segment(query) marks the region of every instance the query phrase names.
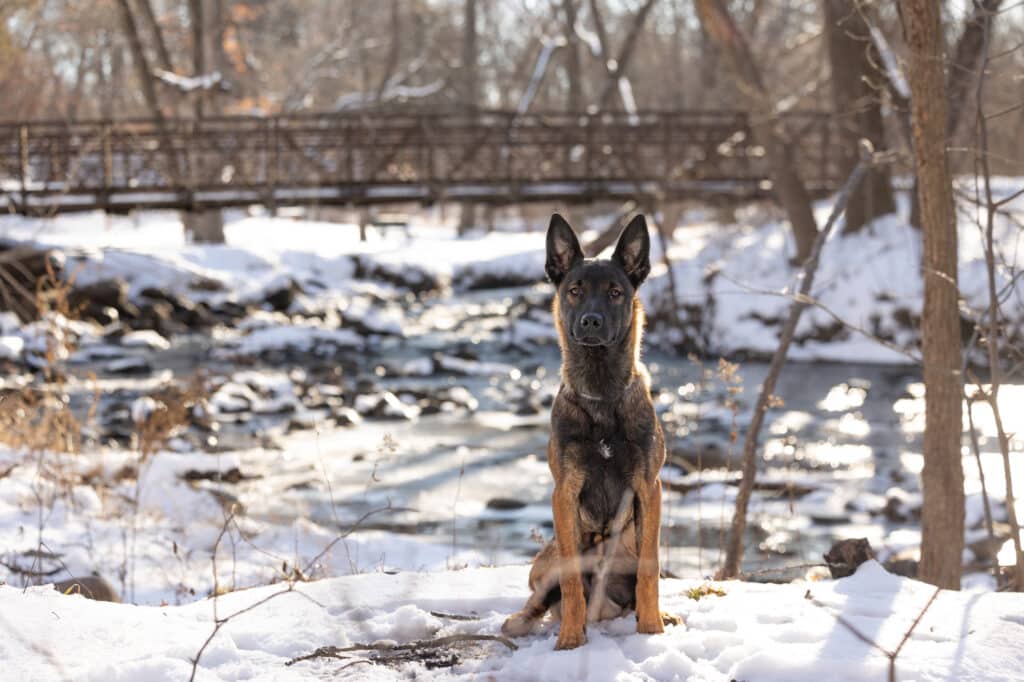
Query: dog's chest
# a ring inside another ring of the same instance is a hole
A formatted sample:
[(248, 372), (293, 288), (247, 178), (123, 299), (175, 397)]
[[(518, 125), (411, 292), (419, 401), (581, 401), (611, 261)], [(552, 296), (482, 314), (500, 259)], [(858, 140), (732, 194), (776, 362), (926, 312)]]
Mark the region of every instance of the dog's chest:
[(584, 482), (580, 496), (580, 505), (586, 529), (591, 532), (601, 532), (606, 530), (623, 505), (631, 505), (631, 482), (638, 466), (638, 449), (627, 441), (622, 433), (612, 433), (596, 438), (583, 453), (583, 460), (580, 464), (584, 475)]

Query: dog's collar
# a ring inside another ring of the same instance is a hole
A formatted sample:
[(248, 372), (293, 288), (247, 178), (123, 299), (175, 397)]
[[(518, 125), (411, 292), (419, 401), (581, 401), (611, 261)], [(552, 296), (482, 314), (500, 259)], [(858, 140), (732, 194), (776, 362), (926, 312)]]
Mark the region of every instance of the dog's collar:
[[(585, 399), (595, 402), (605, 402), (608, 400), (604, 397), (594, 395), (573, 387), (572, 388), (573, 392), (577, 395)], [(632, 385), (636, 379), (635, 374), (625, 385), (622, 392), (625, 393)]]

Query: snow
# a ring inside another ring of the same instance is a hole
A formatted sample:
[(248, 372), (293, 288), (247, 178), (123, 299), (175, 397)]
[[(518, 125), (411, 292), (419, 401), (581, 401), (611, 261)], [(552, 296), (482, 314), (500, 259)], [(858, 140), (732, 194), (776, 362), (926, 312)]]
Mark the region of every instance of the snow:
[[(214, 623), (209, 595), (220, 587), (219, 613), (233, 613), (281, 589), (297, 568), (310, 579), (287, 593), (225, 625), (204, 654), (198, 679), (305, 679), (337, 673), (338, 661), (283, 662), (322, 646), (386, 640), (400, 642), (459, 633), (495, 634), (526, 596), (526, 552), (493, 526), (509, 522), (522, 535), (550, 530), (550, 476), (545, 457), (547, 409), (514, 410), (528, 398), (548, 399), (557, 386), (554, 333), (542, 271), (544, 240), (539, 221), (508, 219), (513, 231), (455, 237), (453, 226), (434, 211), (412, 215), (408, 230), (373, 230), (363, 243), (353, 222), (300, 221), (228, 211), (224, 246), (186, 244), (177, 214), (156, 212), (120, 217), (85, 214), (38, 220), (0, 216), (0, 236), (57, 247), (80, 284), (123, 276), (135, 301), (148, 287), (214, 306), (227, 303), (245, 310), (240, 324), (205, 334), (199, 366), (212, 372), (204, 412), (219, 421), (209, 434), (217, 452), (201, 453), (179, 437), (153, 452), (96, 444), (81, 454), (27, 453), (0, 447), (0, 559), (26, 566), (43, 542), (56, 554), (40, 561), (54, 579), (97, 571), (133, 606), (98, 604), (40, 588), (21, 589), (25, 577), (12, 569), (0, 596), (0, 655), (13, 679), (184, 679)], [(469, 646), (455, 668), (356, 666), (343, 672), (356, 678), (806, 680), (886, 679), (888, 660), (837, 624), (837, 613), (891, 650), (931, 595), (931, 587), (886, 574), (873, 562), (850, 580), (780, 585), (725, 583), (726, 596), (693, 601), (684, 595), (697, 581), (662, 581), (663, 608), (686, 616), (687, 624), (659, 636), (637, 636), (632, 616), (591, 627), (589, 645), (575, 652), (553, 652), (556, 624), (547, 623), (514, 652), (494, 643)], [(922, 538), (913, 523), (889, 528), (878, 516), (887, 504), (909, 519), (920, 508), (922, 389), (896, 369), (871, 383), (850, 367), (825, 384), (796, 387), (807, 404), (772, 410), (766, 425), (764, 484), (807, 486), (812, 492), (796, 499), (755, 495), (750, 511), (770, 545), (784, 547), (816, 522), (836, 523), (836, 534), (869, 537), (882, 558), (916, 550)], [(762, 208), (749, 208), (726, 227), (693, 209), (668, 246), (683, 306), (697, 307), (711, 353), (771, 353), (794, 286), (789, 228)], [(897, 321), (920, 310), (920, 237), (895, 216), (826, 244), (814, 296), (843, 319), (884, 334), (913, 354), (916, 334)], [(991, 580), (967, 576), (972, 593), (940, 595), (899, 657), (899, 680), (1010, 680), (1022, 665), (1022, 597), (990, 594)], [(41, 367), (44, 353), (78, 342), (71, 361), (130, 369), (181, 351), (178, 336), (143, 329), (118, 335), (56, 315), (28, 324), (0, 312), (0, 362)], [(666, 522), (673, 533), (712, 528), (736, 497), (735, 471), (692, 473), (666, 467), (663, 479), (691, 492), (666, 491)], [(747, 403), (737, 413), (721, 400), (689, 401), (693, 375), (663, 373), (658, 409), (691, 429), (695, 441), (747, 428)], [(845, 330), (829, 341), (819, 333), (834, 321), (821, 308), (810, 308), (799, 328), (792, 359), (907, 364), (907, 355)], [(139, 392), (167, 386), (169, 370), (144, 379), (102, 378), (85, 385), (104, 394), (133, 388), (121, 407), (131, 438), (162, 405)], [(975, 225), (961, 225), (961, 285), (966, 308), (978, 310), (985, 300), (983, 253)], [(974, 416), (984, 438), (981, 460), (995, 516), (1005, 513), (1005, 484), (990, 409), (977, 403)], [(669, 273), (654, 239), (654, 273), (641, 293), (652, 316), (649, 349), (673, 340), (663, 321)], [(339, 382), (296, 368), (289, 353), (317, 353), (328, 363), (368, 354), (374, 364), (349, 370)], [(977, 465), (965, 457), (968, 539), (978, 539), (983, 516)], [(1006, 384), (1000, 394), (1007, 431), (1024, 434), (1024, 387)], [(667, 566), (682, 576), (707, 575), (689, 545), (666, 548)], [(297, 391), (306, 382), (339, 406), (332, 416), (358, 426), (334, 427), (325, 408), (307, 409)], [(886, 448), (909, 477), (867, 488)], [(996, 235), (1007, 262), (1020, 262), (1019, 230), (1000, 220)], [(447, 393), (431, 416), (413, 394), (436, 375)], [(246, 421), (265, 440), (232, 447), (231, 430)], [(890, 378), (906, 395), (885, 403), (882, 419), (871, 413)], [(283, 415), (309, 428), (287, 434), (269, 418)], [(1019, 434), (1011, 442), (1014, 477), (1024, 474)], [(370, 523), (336, 542), (339, 534), (370, 510)], [(491, 356), (486, 348), (512, 344), (517, 352)], [(1004, 195), (1020, 182), (1001, 178), (996, 189)], [(295, 293), (282, 305), (267, 300), (285, 289)], [(822, 427), (812, 440), (802, 438), (813, 423)], [(476, 616), (456, 621), (430, 612)], [(876, 433), (881, 421), (898, 442)], [(266, 359), (284, 354), (292, 367)], [(32, 379), (23, 373), (3, 388)]]
[[(240, 303), (255, 302), (286, 280), (308, 289), (314, 282), (335, 295), (342, 328), (347, 320), (381, 334), (400, 335), (409, 330), (401, 311), (378, 306), (362, 295), (352, 275), (359, 270), (396, 278), (398, 285), (466, 290), (483, 286), (520, 285), (543, 281), (543, 232), (473, 234), (459, 240), (431, 214), (414, 217), (407, 232), (392, 230), (360, 243), (355, 225), (294, 220), (228, 212), (226, 246), (185, 245), (177, 215), (155, 211), (135, 219), (86, 214), (42, 220), (0, 217), (0, 235), (62, 247), (78, 282), (84, 284), (111, 277), (126, 277), (133, 297), (146, 288), (188, 292), (196, 299), (213, 303), (233, 297)], [(790, 357), (794, 360), (910, 364), (916, 353), (917, 325), (907, 323), (921, 311), (920, 235), (897, 216), (887, 216), (854, 235), (833, 238), (825, 247), (812, 296), (819, 303), (804, 313)], [(786, 222), (768, 219), (759, 208), (740, 210), (736, 224), (727, 229), (695, 210), (685, 215), (668, 249), (681, 306), (701, 306), (700, 320), (684, 316), (684, 335), (712, 342), (707, 352), (723, 354), (772, 352), (795, 285), (795, 269), (785, 265), (793, 247)], [(965, 204), (960, 233), (961, 256), (960, 283), (966, 307), (977, 312), (987, 299), (983, 248), (970, 206)], [(329, 329), (313, 331), (268, 331), (240, 343), (239, 353), (260, 353), (270, 347), (313, 348), (320, 342), (351, 345), (356, 339)], [(641, 291), (653, 321), (650, 340), (677, 340), (681, 331), (657, 329), (668, 304), (668, 274), (662, 262), (659, 240), (654, 240), (651, 279)], [(550, 316), (531, 313), (512, 320), (509, 334), (512, 339), (552, 343)], [(1006, 262), (1020, 261), (1016, 224), (1001, 216), (995, 234)], [(1002, 197), (1020, 186), (1015, 178), (995, 178), (996, 194)], [(815, 205), (820, 223), (831, 209), (830, 200)], [(890, 339), (888, 347), (869, 338), (857, 329)], [(1020, 216), (1024, 198), (1004, 207)], [(322, 300), (324, 296), (308, 292), (304, 302)], [(1009, 274), (1000, 271), (997, 286), (1006, 284)], [(852, 326), (837, 328), (835, 316)], [(576, 189), (553, 187), (561, 193)], [(1013, 319), (1014, 306), (1005, 309)]]
[(197, 90), (209, 90), (221, 85), (223, 78), (219, 71), (215, 71), (205, 74), (197, 76), (185, 76), (161, 69), (154, 69), (153, 72), (160, 80), (184, 93), (190, 93)]
[(152, 350), (167, 350), (170, 346), (170, 342), (156, 331), (150, 330), (138, 330), (125, 333), (120, 340), (121, 345), (130, 348), (144, 348)]
[[(597, 680), (755, 680), (759, 682), (874, 681), (888, 677), (889, 657), (861, 640), (837, 620), (837, 616), (888, 651), (894, 650), (935, 591), (932, 586), (888, 574), (873, 561), (845, 580), (772, 585), (729, 582), (717, 584), (726, 594), (692, 599), (685, 593), (703, 583), (684, 580), (661, 581), (662, 609), (682, 616), (686, 622), (659, 635), (636, 635), (633, 615), (589, 626), (587, 644), (573, 651), (554, 651), (557, 623), (544, 622), (537, 633), (517, 640), (514, 652), (496, 641), (456, 647), (460, 660), (454, 667), (431, 670), (412, 662), (391, 667), (367, 663), (346, 669), (344, 677), (372, 680), (406, 679)], [(289, 586), (283, 583), (227, 594), (216, 600), (216, 615), (230, 618), (208, 644), (199, 662), (197, 680), (296, 680), (317, 678), (338, 670), (345, 661), (316, 659), (285, 664), (322, 646), (407, 643), (454, 635), (498, 635), (503, 618), (520, 607), (526, 596), (526, 566), (423, 573), (363, 574)], [(24, 590), (0, 586), (0, 654), (12, 679), (43, 679), (56, 675), (66, 679), (177, 680), (188, 677), (192, 660), (214, 628), (213, 599), (182, 606), (134, 606), (94, 602), (41, 587)], [(943, 591), (927, 609), (895, 661), (898, 680), (1012, 681), (1024, 665), (1024, 595)], [(368, 651), (351, 652), (352, 660), (371, 657)]]
[(25, 345), (25, 341), (22, 337), (13, 335), (0, 335), (0, 360), (17, 360), (21, 355)]
[(255, 356), (272, 349), (289, 349), (305, 351), (313, 350), (319, 353), (328, 353), (332, 347), (357, 347), (363, 344), (362, 337), (350, 330), (330, 328), (318, 322), (304, 320), (300, 322), (277, 325), (271, 325), (254, 330), (238, 339), (232, 344), (229, 354), (237, 356)]
[[(900, 320), (920, 314), (923, 286), (920, 275), (921, 235), (896, 214), (880, 218), (855, 235), (834, 236), (824, 247), (811, 296), (818, 304), (804, 311), (789, 356), (790, 360), (912, 364), (916, 355), (917, 323), (908, 327)], [(773, 353), (778, 343), (778, 334), (796, 288), (796, 269), (783, 266), (792, 251), (792, 238), (785, 222), (756, 222), (756, 217), (740, 213), (734, 230), (723, 230), (720, 224), (702, 220), (683, 222), (669, 251), (681, 305), (704, 305), (703, 336), (714, 340), (713, 353)], [(988, 303), (981, 232), (971, 220), (959, 223), (960, 256), (959, 283), (966, 308), (980, 312)], [(1021, 261), (1019, 229), (1012, 219), (997, 220), (996, 246), (1009, 263)], [(650, 311), (661, 309), (667, 304), (667, 271), (659, 264), (642, 293)], [(1004, 193), (1020, 185), (1017, 179), (999, 178), (995, 186)], [(819, 223), (823, 223), (832, 205), (828, 200), (815, 205)], [(1013, 326), (1023, 324), (1020, 309), (1005, 308)], [(997, 273), (997, 287), (1005, 287), (1011, 279), (1007, 271)], [(831, 333), (837, 317), (850, 326)], [(660, 249), (655, 239), (652, 263), (660, 262)], [(891, 345), (880, 344), (866, 334), (889, 338)], [(1017, 200), (1015, 212), (1024, 212), (1024, 202)], [(1018, 279), (1016, 289), (1019, 297), (1024, 288)]]

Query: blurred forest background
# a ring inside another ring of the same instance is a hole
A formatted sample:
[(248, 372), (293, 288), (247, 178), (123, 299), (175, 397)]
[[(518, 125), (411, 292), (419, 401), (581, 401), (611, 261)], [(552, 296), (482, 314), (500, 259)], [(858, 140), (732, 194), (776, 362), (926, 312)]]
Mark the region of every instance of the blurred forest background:
[[(686, 0), (182, 0), (5, 0), (0, 6), (0, 119), (66, 119), (138, 117), (152, 114), (147, 86), (139, 87), (140, 67), (152, 75), (154, 95), (163, 114), (189, 114), (200, 103), (208, 113), (262, 115), (291, 112), (415, 107), (437, 109), (529, 109), (535, 111), (579, 111), (601, 109), (727, 109), (744, 107), (745, 92), (729, 74), (729, 56), (702, 30), (699, 12), (701, 3)], [(905, 52), (895, 3), (771, 0), (732, 0), (722, 3), (745, 36), (765, 86), (777, 109), (831, 109), (836, 102), (850, 113), (874, 100), (897, 112), (905, 105), (905, 87), (885, 65)], [(1023, 73), (1024, 6), (1013, 1), (989, 0), (980, 4), (995, 15), (989, 53), (999, 69), (985, 90), (987, 112), (1007, 111), (992, 127), (993, 144), (1007, 150), (1024, 140)], [(950, 80), (962, 76), (956, 66), (980, 51), (981, 31), (970, 31), (974, 10), (971, 2), (940, 0), (951, 58)], [(835, 101), (834, 83), (851, 72), (869, 87), (853, 102)], [(970, 110), (970, 96), (952, 100)]]

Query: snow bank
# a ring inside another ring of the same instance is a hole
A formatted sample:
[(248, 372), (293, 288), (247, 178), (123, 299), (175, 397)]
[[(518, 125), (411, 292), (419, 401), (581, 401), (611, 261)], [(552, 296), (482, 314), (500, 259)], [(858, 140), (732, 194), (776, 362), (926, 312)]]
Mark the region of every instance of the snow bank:
[[(919, 319), (923, 303), (923, 282), (920, 271), (922, 245), (920, 232), (907, 223), (905, 205), (900, 213), (881, 217), (853, 235), (841, 235), (842, 225), (838, 225), (823, 249), (811, 296), (820, 304), (806, 309), (798, 326), (789, 359), (896, 364), (909, 364), (917, 353)], [(790, 295), (797, 290), (797, 268), (786, 265), (794, 250), (788, 222), (759, 218), (755, 208), (738, 212), (739, 225), (727, 226), (702, 220), (682, 223), (669, 249), (684, 331), (690, 342), (715, 354), (771, 355), (776, 349), (781, 328), (791, 304)], [(982, 235), (973, 219), (973, 207), (962, 201), (959, 226), (959, 285), (968, 319), (979, 319), (988, 299)], [(652, 313), (664, 315), (670, 305), (668, 275), (655, 242), (651, 262), (659, 264), (641, 294)], [(1018, 224), (1003, 214), (996, 220), (995, 238), (998, 255), (1005, 263), (1020, 263), (1024, 257)], [(1024, 333), (1024, 307), (1005, 305), (1011, 335)], [(999, 197), (1021, 187), (1021, 178), (998, 178), (996, 184)], [(823, 225), (832, 207), (832, 199), (816, 204), (816, 218)], [(1010, 283), (1011, 273), (1005, 268), (998, 269), (995, 286), (1002, 291)], [(1005, 208), (1019, 220), (1024, 216), (1024, 200), (1017, 199)], [(1024, 285), (1018, 280), (1013, 291), (1006, 291), (1006, 300), (1019, 301), (1024, 295)], [(865, 336), (859, 329), (888, 341), (895, 349)]]
[[(841, 581), (782, 585), (721, 583), (726, 596), (687, 597), (695, 581), (665, 580), (661, 584), (662, 609), (684, 616), (687, 625), (668, 628), (662, 636), (637, 635), (633, 615), (588, 627), (588, 643), (575, 651), (554, 652), (557, 625), (547, 621), (535, 635), (516, 640), (515, 652), (496, 642), (455, 645), (456, 665), (428, 670), (418, 663), (354, 665), (344, 670), (343, 677), (356, 679), (645, 680), (871, 681), (887, 679), (889, 659), (837, 622), (837, 615), (885, 649), (894, 650), (935, 591), (931, 586), (887, 574), (878, 564), (869, 561), (853, 577)], [(369, 651), (352, 652), (350, 660), (313, 659), (286, 666), (288, 660), (314, 652), (319, 647), (391, 642), (399, 644), (459, 634), (498, 634), (504, 617), (520, 607), (526, 595), (526, 566), (431, 573), (367, 574), (296, 585), (292, 594), (281, 584), (229, 594), (218, 599), (217, 614), (223, 618), (271, 597), (268, 601), (229, 621), (212, 640), (200, 660), (198, 680), (298, 680), (337, 674), (352, 660), (370, 657)], [(211, 600), (180, 607), (141, 607), (91, 602), (79, 596), (64, 596), (46, 587), (23, 590), (0, 586), (0, 658), (10, 679), (179, 680), (187, 678), (193, 657), (213, 630), (214, 605)], [(1024, 595), (943, 592), (925, 613), (897, 659), (898, 680), (967, 682), (1017, 679), (1024, 666)]]
[[(67, 249), (68, 268), (80, 285), (117, 276), (126, 280), (133, 298), (148, 288), (186, 293), (193, 301), (263, 305), (269, 294), (291, 281), (301, 292), (290, 312), (316, 312), (316, 297), (332, 296), (344, 322), (363, 333), (401, 336), (409, 334), (406, 314), (364, 288), (375, 281), (382, 292), (427, 292), (525, 286), (543, 283), (544, 231), (477, 233), (460, 238), (429, 214), (415, 216), (406, 232), (389, 231), (360, 242), (354, 225), (228, 213), (225, 245), (185, 244), (176, 214), (153, 211), (131, 218), (86, 214), (34, 220), (0, 216), (0, 236)], [(641, 291), (654, 323), (651, 337), (721, 355), (767, 355), (774, 351), (798, 270), (787, 262), (794, 249), (787, 222), (765, 216), (764, 206), (742, 209), (734, 226), (713, 222), (697, 210), (685, 216), (668, 247), (683, 329), (669, 329), (669, 274), (663, 263), (659, 239), (652, 243), (653, 276)], [(916, 352), (923, 286), (920, 274), (921, 234), (906, 223), (906, 195), (900, 194), (901, 214), (883, 217), (854, 235), (840, 235), (841, 224), (824, 248), (812, 295), (821, 303), (803, 314), (790, 359), (907, 364)], [(960, 284), (967, 318), (977, 317), (987, 299), (983, 243), (970, 202), (960, 201)], [(1017, 223), (1024, 218), (1024, 197), (1005, 205), (994, 230), (1001, 260), (1018, 264), (1023, 256)], [(533, 309), (510, 320), (509, 340), (552, 343), (550, 314)], [(307, 348), (321, 340), (344, 346), (350, 339), (311, 339), (305, 331), (286, 338), (281, 331), (256, 334), (242, 351), (258, 353), (272, 346)], [(1012, 303), (1024, 299), (1024, 283), (1019, 282), (1004, 308), (1012, 335), (1024, 336), (1024, 317)], [(996, 198), (1007, 196), (1022, 185), (1020, 178), (995, 178)], [(823, 224), (833, 205), (830, 199), (816, 204), (817, 221)], [(8, 338), (1, 353), (12, 358), (24, 353)], [(1009, 269), (997, 274), (997, 288), (1009, 283)], [(858, 332), (857, 328), (890, 342), (888, 347)]]

